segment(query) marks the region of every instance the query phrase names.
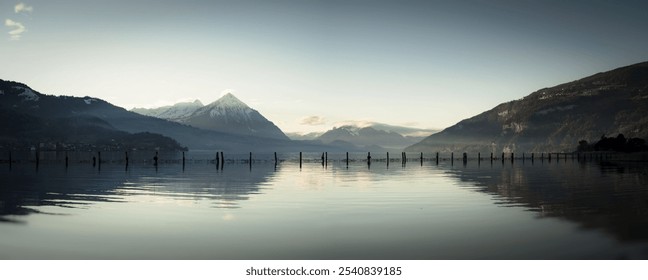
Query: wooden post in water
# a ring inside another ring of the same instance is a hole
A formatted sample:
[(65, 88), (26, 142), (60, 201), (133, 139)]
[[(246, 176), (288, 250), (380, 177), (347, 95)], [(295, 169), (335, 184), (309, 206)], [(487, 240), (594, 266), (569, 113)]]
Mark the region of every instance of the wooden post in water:
[(463, 154), (463, 160), (464, 166), (467, 162), (467, 154), (465, 151)]
[(325, 152), (325, 164), (327, 167), (328, 163), (328, 154), (329, 153)]
[(302, 167), (302, 152), (300, 152), (299, 155), (299, 166), (301, 170)]
[(101, 153), (99, 150), (98, 155), (98, 164), (100, 167), (102, 159), (101, 158)]
[(278, 164), (278, 159), (277, 154), (278, 153), (274, 152), (274, 156), (275, 166)]
[(126, 150), (125, 155), (125, 165), (128, 166), (129, 164), (129, 160), (128, 153)]
[(321, 165), (324, 166), (325, 164), (324, 160), (325, 162), (325, 153), (323, 152), (321, 156)]
[(251, 170), (252, 166), (252, 152), (250, 152), (249, 155), (249, 167)]
[(158, 164), (158, 153), (156, 150), (156, 153), (153, 159), (154, 159), (154, 166), (156, 166), (157, 168)]
[(493, 159), (493, 154), (491, 151), (490, 156), (490, 160), (492, 164), (494, 157)]
[(531, 160), (533, 163), (534, 159), (534, 153), (531, 153)]
[(67, 169), (68, 165), (69, 159), (68, 157), (68, 153), (66, 151), (65, 156), (65, 166)]
[(371, 164), (371, 156), (369, 151), (368, 153), (367, 160), (368, 164)]
[(512, 151), (511, 156), (511, 162), (513, 165), (514, 161), (514, 154)]
[(439, 163), (439, 152), (436, 152), (436, 158), (435, 156), (436, 165), (440, 164)]
[(548, 161), (551, 162), (551, 153), (548, 153)]
[(347, 168), (349, 164), (349, 154), (350, 153), (346, 152), (346, 164)]
[(9, 166), (11, 170), (12, 164), (12, 154), (10, 150), (9, 155)]
[(481, 154), (482, 153), (478, 152), (478, 163), (480, 163), (481, 159)]
[(454, 154), (455, 153), (451, 152), (451, 162), (454, 162)]
[(504, 162), (505, 158), (505, 154), (506, 153), (502, 152), (501, 158), (502, 164)]
[(388, 166), (389, 164), (390, 159), (389, 156), (389, 152), (386, 152), (386, 160)]
[(224, 157), (224, 153), (222, 150), (220, 153), (221, 167), (221, 171), (224, 167), (224, 163), (225, 161)]
[(96, 165), (96, 156), (93, 156), (92, 161), (93, 161), (92, 166), (95, 167)]
[(220, 167), (220, 159), (219, 152), (216, 152), (215, 162), (216, 166), (217, 171)]

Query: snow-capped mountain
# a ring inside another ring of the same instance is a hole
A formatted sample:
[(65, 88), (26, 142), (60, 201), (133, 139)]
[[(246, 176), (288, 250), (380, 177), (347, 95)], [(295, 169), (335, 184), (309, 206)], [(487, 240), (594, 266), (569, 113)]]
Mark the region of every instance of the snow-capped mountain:
[(169, 120), (174, 121), (180, 121), (185, 119), (196, 111), (204, 106), (199, 100), (196, 100), (192, 102), (185, 102), (177, 103), (171, 106), (167, 106), (156, 108), (151, 109), (141, 108), (135, 108), (130, 111), (132, 111), (143, 115), (155, 117)]
[(172, 106), (150, 109), (146, 109), (136, 108), (131, 111), (145, 115), (151, 116), (177, 122), (198, 128), (234, 134), (285, 140), (290, 140), (276, 125), (264, 117), (257, 111), (251, 108), (237, 98), (232, 93), (228, 93), (219, 99), (205, 106), (197, 100), (193, 102), (185, 103), (179, 103)]
[(264, 117), (257, 111), (253, 109), (238, 99), (232, 93), (228, 93), (212, 103), (205, 106), (197, 110), (181, 122), (199, 128), (225, 132), (234, 134), (249, 135), (253, 136), (288, 140), (288, 137), (273, 123)]

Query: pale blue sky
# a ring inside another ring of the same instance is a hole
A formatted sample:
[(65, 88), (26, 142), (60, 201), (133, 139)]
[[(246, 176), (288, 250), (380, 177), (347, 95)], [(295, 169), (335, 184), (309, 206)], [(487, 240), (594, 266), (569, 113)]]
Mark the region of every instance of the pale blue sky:
[[(286, 132), (325, 130), (340, 122), (365, 120), (427, 128), (444, 128), (507, 101), (520, 98), (538, 89), (577, 79), (594, 73), (648, 60), (648, 1), (555, 1), (551, 0), (467, 1), (143, 1), (54, 0), (18, 1), (0, 0), (0, 14), (4, 23), (0, 47), (0, 79), (20, 81), (44, 93), (99, 97), (124, 108), (158, 106), (196, 99), (209, 103), (217, 99), (225, 89), (231, 89), (242, 100), (255, 108)], [(319, 115), (324, 121), (318, 125), (301, 124), (303, 118)]]

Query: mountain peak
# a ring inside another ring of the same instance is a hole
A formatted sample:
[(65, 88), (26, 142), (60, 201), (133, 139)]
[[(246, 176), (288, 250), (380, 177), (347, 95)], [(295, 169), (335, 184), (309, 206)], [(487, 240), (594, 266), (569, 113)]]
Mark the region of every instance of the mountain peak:
[(243, 108), (245, 109), (250, 108), (249, 106), (240, 100), (231, 93), (228, 92), (228, 93), (224, 95), (220, 98), (207, 106), (210, 107), (222, 107), (239, 108)]

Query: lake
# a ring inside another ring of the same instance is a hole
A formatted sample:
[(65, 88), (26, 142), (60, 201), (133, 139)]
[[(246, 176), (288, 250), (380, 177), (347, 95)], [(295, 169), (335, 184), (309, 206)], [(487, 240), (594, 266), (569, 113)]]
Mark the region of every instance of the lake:
[(483, 161), (426, 161), (421, 164), (416, 157), (404, 166), (398, 161), (388, 162), (375, 154), (370, 166), (363, 159), (367, 154), (355, 154), (347, 167), (344, 154), (329, 154), (327, 165), (320, 164), (320, 154), (305, 154), (301, 169), (297, 154), (280, 154), (280, 164), (274, 165), (273, 155), (256, 155), (252, 164), (247, 163), (248, 155), (227, 156), (226, 164), (217, 168), (206, 153), (187, 153), (187, 162), (183, 166), (177, 154), (162, 156), (159, 166), (153, 166), (147, 156), (126, 166), (117, 155), (106, 154), (104, 163), (93, 166), (86, 156), (75, 155), (67, 168), (60, 160), (60, 155), (43, 156), (38, 168), (32, 159), (0, 166), (0, 259), (648, 259), (648, 165), (635, 163), (565, 160)]

